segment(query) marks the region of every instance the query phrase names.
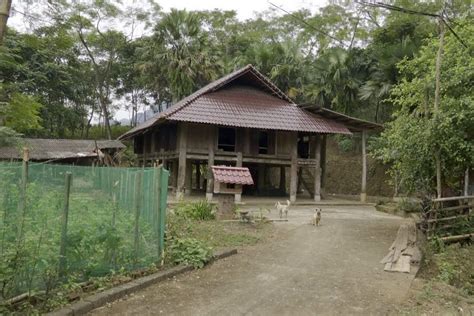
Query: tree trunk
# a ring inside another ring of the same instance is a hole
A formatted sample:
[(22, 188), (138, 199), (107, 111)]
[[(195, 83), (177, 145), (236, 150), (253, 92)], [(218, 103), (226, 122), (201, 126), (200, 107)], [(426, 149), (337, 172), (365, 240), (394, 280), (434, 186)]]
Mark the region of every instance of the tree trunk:
[(0, 46), (2, 45), (4, 36), (6, 32), (8, 18), (9, 18), (10, 11), (12, 2), (12, 0), (0, 0)]
[(112, 139), (111, 132), (110, 122), (109, 119), (109, 115), (107, 107), (108, 100), (107, 99), (103, 94), (101, 91), (100, 94), (99, 100), (102, 111), (102, 112), (104, 119), (104, 126), (107, 134), (107, 138), (110, 140)]
[(86, 130), (85, 138), (87, 139), (89, 137), (89, 133), (91, 125), (91, 123), (93, 116), (94, 112), (92, 109), (91, 114), (89, 118), (87, 123)]
[[(439, 46), (437, 54), (436, 62), (435, 75), (435, 88), (434, 111), (434, 116), (435, 122), (437, 121), (440, 99), (440, 74), (442, 58), (444, 40), (445, 28), (443, 22), (440, 17), (438, 22), (440, 30)], [(437, 198), (441, 198), (442, 194), (441, 171), (441, 154), (439, 146), (435, 153), (436, 177)]]

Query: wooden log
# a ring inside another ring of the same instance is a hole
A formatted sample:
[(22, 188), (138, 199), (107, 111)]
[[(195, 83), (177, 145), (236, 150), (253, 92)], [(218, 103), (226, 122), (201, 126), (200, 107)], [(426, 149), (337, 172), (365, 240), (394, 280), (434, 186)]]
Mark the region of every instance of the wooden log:
[(451, 242), (463, 240), (472, 238), (473, 236), (474, 238), (474, 233), (469, 233), (467, 234), (457, 235), (453, 236), (449, 236), (441, 237), (440, 239), (446, 242)]
[(450, 201), (463, 200), (470, 199), (474, 200), (474, 195), (471, 195), (467, 196), (459, 196), (453, 197), (437, 198), (432, 200), (432, 202), (443, 202)]
[(394, 248), (394, 252), (393, 261), (397, 261), (401, 255), (402, 251), (406, 249), (408, 244), (408, 226), (404, 224), (402, 224), (399, 229), (395, 242)]
[(471, 216), (471, 215), (466, 214), (468, 215), (459, 215), (446, 217), (430, 219), (426, 220), (426, 222), (431, 223), (435, 222), (439, 222), (453, 220), (463, 218), (467, 218)]
[(394, 249), (391, 249), (387, 255), (380, 261), (380, 263), (385, 264), (393, 261)]
[(398, 272), (409, 273), (410, 271), (410, 263), (411, 257), (409, 256), (400, 256), (398, 260), (395, 262), (390, 263), (386, 263), (385, 268), (384, 266), (384, 271), (393, 272)]
[(474, 204), (462, 204), (460, 205), (453, 206), (447, 207), (443, 207), (438, 209), (437, 211), (438, 213), (450, 211), (455, 210), (459, 210), (473, 208), (474, 206)]

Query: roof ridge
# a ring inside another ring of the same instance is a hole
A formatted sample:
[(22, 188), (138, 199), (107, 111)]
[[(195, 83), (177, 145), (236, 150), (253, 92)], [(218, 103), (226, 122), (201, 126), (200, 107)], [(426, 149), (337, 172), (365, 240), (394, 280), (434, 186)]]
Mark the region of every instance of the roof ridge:
[[(152, 127), (161, 119), (165, 119), (183, 109), (197, 99), (205, 94), (216, 91), (225, 85), (235, 80), (249, 71), (268, 88), (276, 94), (280, 98), (292, 104), (296, 104), (291, 99), (264, 75), (255, 68), (251, 63), (209, 83), (205, 86), (197, 90), (191, 94), (185, 97), (164, 111), (159, 113), (148, 120), (133, 128), (119, 137), (119, 140), (132, 135), (144, 129)], [(155, 120), (152, 123), (151, 120)]]

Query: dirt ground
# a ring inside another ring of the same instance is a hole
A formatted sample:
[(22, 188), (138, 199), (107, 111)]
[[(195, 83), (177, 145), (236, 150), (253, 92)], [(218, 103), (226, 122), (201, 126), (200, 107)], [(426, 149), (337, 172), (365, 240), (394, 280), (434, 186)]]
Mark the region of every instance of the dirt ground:
[[(291, 209), (288, 223), (276, 223), (275, 236), (269, 241), (239, 250), (239, 254), (217, 262), (203, 269), (190, 272), (150, 287), (105, 307), (92, 311), (92, 315), (312, 315), (358, 314), (369, 315), (390, 314), (405, 298), (415, 274), (389, 273), (383, 271), (383, 265), (379, 263), (393, 241), (399, 226), (405, 219), (376, 211), (372, 206), (323, 206), (322, 226), (316, 227), (309, 225), (312, 215), (311, 206), (296, 206)], [(277, 217), (274, 210), (269, 217)]]

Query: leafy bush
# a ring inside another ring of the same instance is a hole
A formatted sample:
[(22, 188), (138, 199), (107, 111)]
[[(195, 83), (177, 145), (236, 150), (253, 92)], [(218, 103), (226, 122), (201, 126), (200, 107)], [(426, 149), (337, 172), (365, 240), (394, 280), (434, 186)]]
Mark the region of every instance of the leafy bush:
[(445, 245), (439, 238), (434, 238), (423, 248), (423, 264), (422, 277), (426, 279), (434, 279), (455, 287), (470, 295), (474, 295), (474, 273), (472, 269), (472, 262), (474, 262), (474, 245), (468, 244), (462, 246), (458, 243), (449, 245)]
[(197, 220), (211, 220), (215, 219), (215, 214), (214, 205), (210, 203), (205, 200), (201, 200), (194, 203), (180, 205), (176, 210), (176, 215), (183, 216), (190, 219)]
[(402, 198), (398, 203), (398, 208), (400, 211), (411, 212), (416, 212), (421, 211), (421, 204), (413, 200), (406, 198)]
[(341, 135), (337, 135), (336, 138), (336, 140), (338, 144), (339, 149), (343, 152), (348, 152), (353, 150), (354, 148), (354, 143), (352, 138), (347, 136)]
[(172, 240), (172, 241), (169, 247), (169, 254), (171, 261), (175, 264), (182, 264), (191, 265), (196, 268), (202, 268), (212, 257), (212, 249), (203, 242), (193, 238), (180, 238)]

